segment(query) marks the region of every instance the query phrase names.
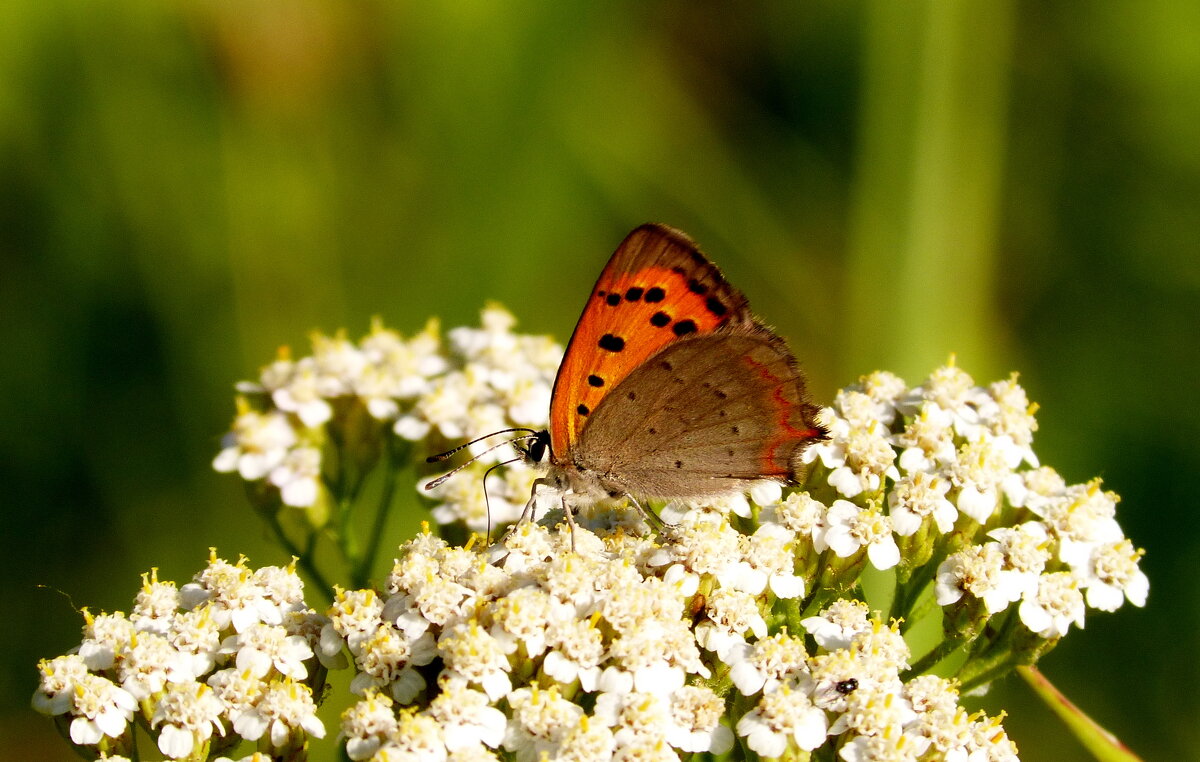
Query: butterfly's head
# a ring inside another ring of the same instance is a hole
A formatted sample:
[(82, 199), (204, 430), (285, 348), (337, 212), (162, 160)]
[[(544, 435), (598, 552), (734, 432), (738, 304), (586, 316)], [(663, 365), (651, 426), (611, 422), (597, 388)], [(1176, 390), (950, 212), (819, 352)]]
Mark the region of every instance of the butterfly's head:
[(521, 438), (529, 443), (520, 442), (514, 443), (514, 447), (519, 451), (527, 462), (535, 464), (542, 463), (550, 452), (550, 437), (547, 429), (536, 432), (532, 437)]

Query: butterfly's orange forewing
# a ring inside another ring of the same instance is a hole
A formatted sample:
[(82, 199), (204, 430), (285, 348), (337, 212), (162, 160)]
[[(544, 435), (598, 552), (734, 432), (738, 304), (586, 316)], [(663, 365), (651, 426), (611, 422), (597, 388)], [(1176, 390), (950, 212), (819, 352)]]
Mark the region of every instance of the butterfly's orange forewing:
[(639, 365), (668, 344), (690, 334), (710, 332), (725, 324), (748, 324), (753, 321), (745, 299), (698, 250), (685, 234), (665, 226), (648, 224), (635, 229), (618, 247), (599, 277), (569, 343), (555, 381), (550, 414), (551, 449), (556, 459), (565, 459), (590, 415), (607, 393)]

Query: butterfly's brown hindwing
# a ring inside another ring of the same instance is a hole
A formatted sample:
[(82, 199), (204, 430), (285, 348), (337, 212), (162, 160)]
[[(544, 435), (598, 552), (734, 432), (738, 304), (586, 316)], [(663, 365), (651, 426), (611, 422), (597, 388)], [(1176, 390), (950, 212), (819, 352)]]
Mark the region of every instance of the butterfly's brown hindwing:
[(798, 476), (800, 454), (806, 446), (827, 436), (816, 420), (817, 408), (809, 403), (801, 373), (782, 339), (762, 326), (737, 326), (683, 339), (665, 347), (633, 371), (604, 399), (585, 424), (573, 452), (573, 465), (632, 495), (651, 497), (695, 498), (743, 490), (749, 481), (765, 478), (794, 481)]
[(553, 389), (550, 419), (551, 450), (557, 463), (565, 464), (583, 428), (607, 396), (647, 359), (674, 342), (713, 331), (723, 326), (748, 326), (754, 323), (744, 296), (724, 279), (718, 268), (703, 255), (685, 234), (665, 226), (647, 223), (631, 232), (616, 250), (599, 277), (569, 343)]

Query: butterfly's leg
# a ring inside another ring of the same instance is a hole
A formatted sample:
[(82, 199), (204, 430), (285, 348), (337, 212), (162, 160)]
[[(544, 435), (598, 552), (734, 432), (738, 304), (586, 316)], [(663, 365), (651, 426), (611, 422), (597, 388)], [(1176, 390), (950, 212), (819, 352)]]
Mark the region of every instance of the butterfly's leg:
[(569, 528), (571, 548), (573, 553), (575, 550), (575, 522), (573, 516), (573, 511), (567, 500), (565, 492), (560, 498), (565, 517)]
[(532, 483), (530, 496), (518, 520), (512, 524), (506, 531), (500, 541), (502, 542), (521, 524), (526, 521), (532, 521), (534, 518), (535, 506), (537, 493), (539, 488), (544, 486), (548, 486), (552, 484), (551, 480), (547, 478), (538, 478)]
[(647, 506), (643, 506), (638, 500), (631, 495), (626, 494), (625, 496), (634, 506), (648, 524), (655, 525), (660, 529), (674, 528), (678, 525), (668, 523), (664, 520), (655, 512)]

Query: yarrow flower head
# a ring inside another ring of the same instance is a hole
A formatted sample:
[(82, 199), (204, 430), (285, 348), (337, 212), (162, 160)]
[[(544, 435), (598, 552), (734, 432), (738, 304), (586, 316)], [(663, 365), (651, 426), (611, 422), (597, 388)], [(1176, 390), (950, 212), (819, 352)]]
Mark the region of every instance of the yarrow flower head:
[[(120, 613), (93, 615), (85, 610), (84, 639), (75, 653), (41, 662), (42, 681), (32, 700), (35, 710), (67, 720), (73, 743), (106, 753), (132, 749), (132, 725), (137, 716), (153, 736), (159, 749), (168, 759), (203, 758), (215, 742), (227, 747), (239, 737), (253, 740), (267, 731), (277, 691), (311, 696), (311, 685), (323, 685), (327, 666), (314, 656), (325, 618), (304, 604), (302, 583), (292, 567), (249, 568), (244, 557), (232, 565), (212, 552), (208, 565), (182, 588), (157, 578), (157, 569), (147, 573), (130, 617)], [(303, 744), (306, 737), (319, 737), (324, 729), (313, 713), (291, 712), (286, 734), (274, 729), (270, 741), (276, 746)]]
[[(1015, 377), (982, 387), (951, 361), (913, 388), (892, 373), (876, 371), (841, 391), (819, 417), (830, 437), (805, 449), (803, 482), (747, 481), (746, 491), (710, 499), (669, 501), (565, 495), (546, 502), (532, 496), (538, 471), (506, 443), (488, 438), (465, 447), (477, 459), (424, 491), (437, 474), (424, 457), (497, 430), (544, 426), (562, 349), (548, 338), (515, 333), (512, 314), (489, 305), (478, 326), (441, 333), (436, 321), (408, 339), (376, 322), (362, 340), (314, 334), (311, 355), (296, 359), (286, 349), (251, 382), (238, 384), (237, 415), (213, 466), (247, 480), (252, 502), (286, 544), (311, 548), (325, 538), (343, 554), (353, 582), (333, 587), (322, 611), (307, 603), (297, 569), (319, 573), (314, 557), (259, 569), (216, 557), (182, 587), (148, 572), (130, 614), (85, 612), (83, 640), (71, 653), (41, 662), (33, 704), (96, 756), (131, 754), (139, 726), (171, 760), (233, 755), (238, 741), (254, 742), (260, 758), (299, 758), (327, 729), (316, 714), (331, 670), (345, 669), (353, 704), (341, 712), (339, 742), (351, 760), (544, 760), (677, 759), (699, 753), (724, 756), (736, 742), (763, 758), (801, 758), (811, 752), (852, 762), (880, 759), (1015, 760), (1017, 751), (996, 718), (966, 712), (958, 699), (1018, 664), (1030, 664), (1095, 610), (1144, 605), (1149, 590), (1138, 550), (1116, 522), (1117, 497), (1096, 480), (1074, 486), (1040, 462), (1033, 448), (1037, 412)], [(391, 501), (413, 460), (434, 525), (402, 544), (387, 573), (370, 580)], [(380, 499), (375, 529), (366, 543), (357, 542), (349, 510), (365, 494)], [(914, 654), (905, 633), (925, 615), (939, 619), (944, 642)], [(879, 601), (858, 579), (868, 565), (894, 578), (892, 598)], [(968, 654), (953, 683), (928, 673), (951, 652)]]

